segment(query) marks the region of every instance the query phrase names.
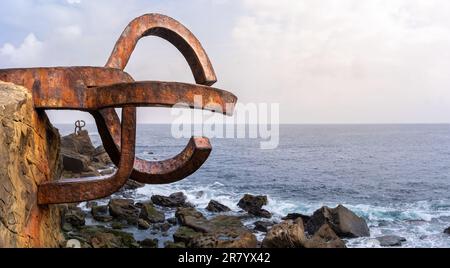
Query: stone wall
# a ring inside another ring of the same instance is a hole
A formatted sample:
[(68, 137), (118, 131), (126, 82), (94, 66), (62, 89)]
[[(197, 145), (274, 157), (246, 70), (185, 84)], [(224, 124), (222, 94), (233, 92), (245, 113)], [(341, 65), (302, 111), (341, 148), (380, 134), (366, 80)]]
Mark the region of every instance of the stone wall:
[(0, 82), (0, 247), (58, 247), (62, 239), (62, 235), (60, 231), (60, 218), (57, 206), (38, 206), (36, 202), (37, 185), (45, 181), (52, 180), (59, 177), (61, 170), (59, 155), (60, 138), (57, 130), (53, 128), (44, 112), (36, 112), (33, 107), (32, 95), (24, 88), (13, 84)]

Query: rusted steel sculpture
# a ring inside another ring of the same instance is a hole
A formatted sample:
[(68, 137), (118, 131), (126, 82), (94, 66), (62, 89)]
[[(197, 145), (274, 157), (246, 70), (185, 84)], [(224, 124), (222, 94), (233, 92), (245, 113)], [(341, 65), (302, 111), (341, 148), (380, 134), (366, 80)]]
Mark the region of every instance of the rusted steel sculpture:
[(78, 135), (83, 129), (83, 127), (87, 126), (86, 125), (86, 124), (84, 120), (77, 120), (75, 123), (75, 125), (74, 134)]
[[(0, 80), (22, 85), (31, 91), (35, 108), (44, 110), (53, 109), (79, 110), (89, 112), (94, 117), (104, 146), (111, 159), (118, 168), (115, 174), (109, 177), (64, 179), (39, 185), (38, 196), (38, 204), (69, 203), (96, 199), (108, 196), (120, 189), (128, 178), (148, 184), (164, 184), (179, 181), (195, 172), (207, 159), (211, 151), (211, 145), (207, 137), (192, 137), (185, 149), (174, 158), (162, 161), (147, 161), (135, 157), (136, 115), (136, 106), (171, 107), (178, 103), (188, 104), (190, 108), (206, 109), (224, 114), (231, 115), (237, 99), (232, 93), (211, 87), (216, 81), (216, 76), (207, 54), (195, 36), (184, 26), (172, 18), (158, 14), (147, 14), (133, 20), (126, 28), (117, 42), (105, 67), (61, 67), (8, 69), (0, 70)], [(197, 84), (171, 82), (149, 81), (136, 82), (129, 74), (123, 71), (139, 39), (151, 35), (160, 37), (170, 42), (183, 54), (191, 69)], [(204, 101), (199, 107), (194, 101), (195, 96), (201, 96)], [(123, 108), (121, 121), (113, 108)]]

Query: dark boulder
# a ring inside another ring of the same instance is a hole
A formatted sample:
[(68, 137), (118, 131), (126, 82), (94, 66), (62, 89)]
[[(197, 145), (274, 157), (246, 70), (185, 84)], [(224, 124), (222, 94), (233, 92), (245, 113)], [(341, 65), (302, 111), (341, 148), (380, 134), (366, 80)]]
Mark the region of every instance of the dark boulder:
[(101, 146), (97, 147), (92, 154), (92, 161), (97, 164), (96, 165), (105, 167), (110, 166), (114, 165), (113, 164), (109, 156), (102, 145)]
[(92, 144), (88, 132), (84, 130), (76, 134), (71, 134), (61, 138), (61, 154), (63, 169), (62, 178), (81, 177), (87, 177), (102, 176), (98, 171), (98, 169), (106, 168), (106, 163), (101, 163), (95, 160), (94, 154), (96, 154), (96, 148)]
[(403, 237), (392, 235), (387, 235), (385, 236), (377, 237), (376, 239), (380, 242), (380, 246), (384, 247), (388, 247), (401, 246), (404, 241), (405, 243), (406, 239)]
[(177, 218), (183, 226), (178, 229), (173, 236), (175, 242), (182, 242), (190, 248), (255, 248), (257, 244), (256, 237), (247, 229), (243, 225), (241, 221), (237, 217), (221, 215), (208, 220), (199, 212), (188, 208), (178, 209)]
[(243, 198), (242, 197), (238, 203), (238, 206), (242, 209), (247, 212), (251, 210), (255, 211), (259, 210), (265, 205), (267, 205), (268, 201), (267, 196), (254, 196), (249, 194), (245, 194)]
[(150, 223), (160, 223), (165, 221), (165, 214), (154, 207), (153, 203), (149, 202), (144, 203), (140, 204), (137, 206), (141, 207), (140, 218), (145, 220)]
[(172, 226), (172, 225), (166, 222), (166, 223), (153, 224), (152, 228), (156, 230), (158, 230), (162, 232), (166, 232), (169, 231)]
[(116, 230), (120, 230), (123, 229), (127, 226), (126, 223), (126, 222), (119, 221), (115, 221), (111, 223), (111, 228)]
[(94, 248), (135, 248), (140, 246), (134, 238), (132, 234), (121, 231), (111, 229), (101, 226), (83, 226), (75, 236), (83, 238), (86, 241)]
[[(77, 228), (85, 225), (85, 223), (86, 213), (80, 208), (76, 206), (72, 205), (63, 205), (60, 210), (61, 211), (62, 221), (62, 226), (66, 226), (63, 228), (70, 231), (72, 226), (73, 227)], [(69, 226), (66, 225), (68, 224)]]
[(206, 208), (206, 210), (210, 211), (211, 212), (221, 213), (222, 212), (228, 212), (232, 210), (228, 207), (222, 204), (217, 201), (213, 200), (211, 200)]
[(289, 213), (288, 215), (282, 218), (282, 220), (295, 220), (299, 218), (301, 218), (303, 222), (305, 224), (310, 220), (311, 216), (306, 215), (298, 213)]
[(151, 201), (156, 205), (162, 206), (165, 207), (182, 207), (186, 205), (186, 201), (187, 197), (181, 192), (177, 192), (179, 193), (174, 193), (169, 196), (154, 195), (151, 197)]
[(208, 226), (204, 229), (208, 231), (199, 236), (194, 238), (186, 245), (191, 248), (256, 248), (257, 244), (257, 240), (254, 234), (244, 227), (239, 218), (232, 216), (220, 215), (209, 220), (204, 223)]
[(329, 224), (330, 226), (337, 235), (342, 238), (350, 238), (363, 237), (370, 236), (370, 232), (366, 222), (363, 218), (359, 217), (354, 213), (345, 207), (341, 205), (333, 209), (325, 206), (314, 212), (311, 218), (306, 225), (306, 230), (310, 235), (314, 235), (324, 224)]
[(65, 150), (61, 150), (61, 155), (62, 159), (63, 167), (64, 170), (69, 171), (75, 173), (89, 172), (93, 170), (90, 166), (90, 161), (89, 157), (69, 151)]
[(311, 238), (306, 241), (305, 246), (307, 248), (346, 248), (345, 242), (337, 236), (330, 226), (328, 224), (324, 224)]
[(150, 229), (151, 225), (148, 223), (149, 222), (143, 219), (138, 219), (137, 226), (138, 224), (138, 229), (145, 230)]
[(172, 225), (177, 225), (178, 223), (177, 219), (175, 218), (177, 217), (173, 217), (168, 219), (167, 218), (167, 222)]
[(271, 218), (272, 216), (270, 212), (261, 208), (265, 205), (267, 205), (268, 201), (267, 196), (254, 196), (249, 194), (245, 194), (243, 198), (238, 202), (238, 206), (245, 211), (254, 216), (266, 218)]
[(93, 205), (91, 209), (91, 213), (94, 219), (101, 222), (109, 222), (113, 220), (113, 218), (108, 212), (108, 206), (106, 205), (99, 206), (97, 205)]
[(274, 224), (273, 222), (263, 221), (257, 221), (255, 222), (254, 223), (254, 230), (262, 232), (268, 232), (268, 231)]
[(119, 220), (125, 220), (130, 224), (137, 224), (139, 217), (140, 213), (140, 209), (136, 206), (134, 205), (134, 201), (131, 199), (111, 199), (109, 203), (109, 209), (110, 215)]
[(135, 190), (141, 188), (145, 186), (145, 184), (132, 180), (129, 179), (122, 188), (121, 190)]
[(186, 248), (186, 245), (182, 242), (177, 243), (170, 241), (166, 241), (164, 244), (164, 248), (174, 248), (174, 249), (178, 248), (178, 249), (182, 248)]
[(79, 134), (71, 134), (67, 136), (61, 137), (61, 149), (64, 149), (75, 152), (82, 155), (93, 155), (96, 150), (91, 141), (89, 136), (88, 131), (84, 130), (79, 132), (77, 133)]
[(182, 243), (186, 244), (193, 240), (195, 238), (202, 235), (202, 233), (196, 231), (188, 227), (184, 226), (180, 226), (173, 235), (173, 240), (174, 238), (175, 243)]
[(209, 227), (206, 224), (207, 221), (203, 214), (198, 211), (194, 208), (185, 208), (181, 207), (176, 210), (175, 216), (180, 223), (180, 224), (188, 227), (195, 230), (195, 231), (206, 232), (209, 230), (205, 229)]
[(248, 211), (248, 213), (257, 217), (265, 218), (270, 219), (272, 216), (272, 214), (268, 211), (264, 209), (260, 209), (258, 210), (252, 210)]
[(158, 241), (159, 243), (158, 239), (143, 239), (145, 240), (141, 241), (138, 242), (141, 247), (144, 248), (157, 248), (158, 246)]
[(288, 220), (275, 225), (269, 230), (261, 245), (262, 248), (304, 248), (305, 246), (306, 240), (303, 223), (301, 219), (297, 219), (296, 221)]
[(450, 236), (450, 227), (448, 227), (448, 228), (444, 230), (445, 235), (446, 234), (449, 234)]

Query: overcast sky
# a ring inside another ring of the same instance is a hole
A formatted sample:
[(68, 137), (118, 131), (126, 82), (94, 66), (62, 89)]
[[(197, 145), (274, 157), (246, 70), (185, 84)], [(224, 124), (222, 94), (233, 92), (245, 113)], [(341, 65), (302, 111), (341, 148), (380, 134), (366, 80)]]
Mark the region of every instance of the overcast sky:
[[(157, 12), (171, 16), (186, 25), (200, 40), (208, 53), (218, 76), (217, 87), (229, 90), (236, 94), (242, 103), (280, 103), (281, 123), (420, 123), (450, 122), (450, 1), (443, 0), (236, 0), (148, 1), (96, 0), (1, 0), (0, 5), (0, 68), (33, 66), (104, 65), (116, 40), (130, 20), (142, 14)], [(194, 82), (189, 68), (180, 53), (166, 41), (151, 36), (140, 42), (126, 70), (137, 80), (160, 80)], [(169, 112), (158, 109), (146, 108), (139, 111), (139, 122), (164, 122)], [(80, 113), (51, 112), (52, 122), (72, 122), (77, 118), (90, 118)]]

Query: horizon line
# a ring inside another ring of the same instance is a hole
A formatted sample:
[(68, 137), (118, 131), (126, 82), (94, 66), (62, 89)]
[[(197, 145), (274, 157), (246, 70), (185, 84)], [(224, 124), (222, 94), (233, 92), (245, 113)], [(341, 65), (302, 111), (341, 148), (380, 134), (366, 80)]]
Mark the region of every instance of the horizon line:
[[(450, 122), (444, 122), (428, 123), (419, 122), (415, 123), (281, 123), (277, 125), (450, 125)], [(171, 125), (171, 123), (135, 123), (138, 125)], [(73, 125), (73, 123), (51, 123), (54, 125)], [(235, 124), (238, 125), (260, 125), (256, 123), (238, 123), (240, 124)], [(87, 125), (94, 125), (97, 123), (93, 122), (86, 122)], [(230, 125), (228, 124), (222, 124), (225, 125)]]

